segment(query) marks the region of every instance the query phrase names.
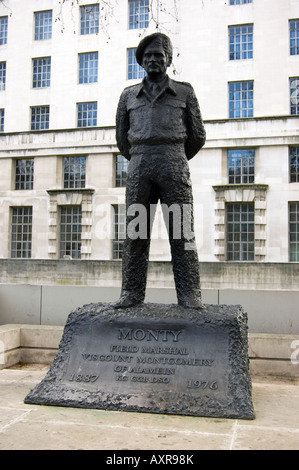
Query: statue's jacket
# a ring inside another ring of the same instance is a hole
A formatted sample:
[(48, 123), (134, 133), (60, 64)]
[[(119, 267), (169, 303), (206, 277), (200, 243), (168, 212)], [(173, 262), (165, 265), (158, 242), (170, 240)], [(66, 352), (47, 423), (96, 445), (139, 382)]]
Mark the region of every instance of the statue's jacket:
[(154, 98), (147, 92), (146, 78), (139, 84), (125, 88), (121, 95), (117, 109), (116, 122), (116, 137), (118, 147), (123, 156), (130, 160), (132, 154), (140, 152), (144, 146), (164, 146), (183, 145), (188, 160), (195, 156), (205, 143), (206, 135), (198, 102), (192, 86), (188, 83), (175, 81), (168, 77), (163, 87)]

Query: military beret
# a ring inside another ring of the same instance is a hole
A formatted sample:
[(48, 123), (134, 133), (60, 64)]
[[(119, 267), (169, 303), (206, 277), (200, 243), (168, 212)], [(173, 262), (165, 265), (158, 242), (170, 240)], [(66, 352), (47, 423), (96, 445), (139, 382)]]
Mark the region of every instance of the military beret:
[(143, 56), (144, 51), (147, 46), (154, 41), (157, 40), (161, 41), (163, 47), (169, 58), (169, 64), (167, 65), (170, 65), (172, 61), (173, 50), (171, 41), (169, 37), (162, 33), (158, 32), (159, 33), (154, 33), (143, 38), (140, 42), (136, 50), (136, 59), (138, 63), (138, 64), (142, 66)]

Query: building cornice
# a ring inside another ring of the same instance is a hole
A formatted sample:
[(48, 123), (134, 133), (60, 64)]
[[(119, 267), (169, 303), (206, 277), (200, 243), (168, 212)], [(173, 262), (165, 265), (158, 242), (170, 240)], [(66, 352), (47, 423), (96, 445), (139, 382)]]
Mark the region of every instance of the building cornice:
[(215, 192), (230, 190), (248, 189), (255, 190), (261, 190), (265, 191), (268, 190), (269, 186), (268, 184), (250, 183), (248, 184), (232, 184), (218, 185), (214, 185), (212, 186)]
[(83, 193), (87, 195), (92, 195), (95, 191), (95, 189), (91, 188), (67, 188), (63, 189), (48, 189), (46, 190), (49, 195), (55, 195), (69, 193)]
[[(79, 127), (60, 129), (31, 130), (25, 131), (0, 132), (0, 137), (8, 135), (8, 136), (17, 135), (26, 135), (30, 134), (35, 135), (41, 134), (60, 133), (66, 132), (95, 131), (115, 130), (115, 125), (108, 126), (86, 127)], [(271, 116), (261, 116), (246, 118), (227, 118), (203, 119), (204, 124), (228, 123), (239, 122), (250, 122), (274, 120), (299, 119), (299, 115), (275, 115)]]

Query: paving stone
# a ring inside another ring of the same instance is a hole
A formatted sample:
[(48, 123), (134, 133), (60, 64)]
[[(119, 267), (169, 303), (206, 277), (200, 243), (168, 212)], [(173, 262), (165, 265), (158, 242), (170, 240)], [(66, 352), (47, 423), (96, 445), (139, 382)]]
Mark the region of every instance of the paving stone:
[(7, 450), (105, 450), (117, 452), (123, 450), (154, 450), (167, 451), (174, 450), (299, 450), (299, 379), (264, 377), (253, 377), (253, 399), (256, 416), (255, 420), (244, 420), (191, 417), (133, 412), (122, 412), (24, 404), (24, 397), (46, 374), (47, 368), (40, 365), (0, 370), (0, 450)]

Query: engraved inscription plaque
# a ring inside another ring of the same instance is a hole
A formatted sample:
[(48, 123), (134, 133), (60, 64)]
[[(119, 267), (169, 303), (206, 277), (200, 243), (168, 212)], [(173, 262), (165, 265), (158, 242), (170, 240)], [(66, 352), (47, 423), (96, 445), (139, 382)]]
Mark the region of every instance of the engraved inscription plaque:
[(172, 320), (161, 322), (151, 320), (130, 320), (125, 322), (117, 319), (113, 322), (102, 321), (98, 319), (91, 332), (88, 325), (83, 325), (79, 335), (74, 340), (74, 353), (69, 359), (64, 378), (64, 383), (71, 383), (76, 388), (80, 388), (82, 383), (90, 384), (94, 390), (98, 389), (103, 392), (118, 393), (121, 389), (129, 393), (147, 394), (154, 389), (165, 392), (172, 390), (178, 393), (188, 393), (196, 395), (203, 391), (205, 395), (215, 398), (225, 400), (228, 384), (227, 375), (221, 374), (222, 370), (228, 371), (228, 335), (224, 332), (213, 332), (214, 329)]
[(133, 411), (139, 411), (200, 416), (231, 417), (250, 419), (254, 417), (251, 399), (251, 384), (248, 372), (247, 345), (247, 316), (240, 307), (213, 306), (207, 306), (204, 313), (173, 305), (147, 304), (129, 309), (114, 309), (108, 304), (91, 304), (70, 314), (57, 356), (47, 376), (26, 398), (26, 403)]

